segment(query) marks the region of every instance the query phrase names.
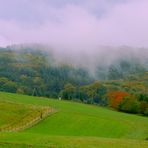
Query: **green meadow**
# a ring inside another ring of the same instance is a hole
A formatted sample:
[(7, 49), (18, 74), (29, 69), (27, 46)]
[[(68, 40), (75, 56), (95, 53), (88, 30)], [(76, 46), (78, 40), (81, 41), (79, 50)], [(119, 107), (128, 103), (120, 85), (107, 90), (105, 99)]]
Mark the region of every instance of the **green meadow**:
[(62, 147), (66, 148), (81, 147), (92, 148), (96, 147), (107, 148), (109, 147), (114, 148), (148, 148), (148, 141), (146, 140), (148, 137), (148, 118), (143, 116), (137, 115), (128, 114), (115, 111), (105, 108), (97, 106), (90, 105), (68, 101), (59, 100), (36, 97), (15, 94), (0, 92), (0, 128), (8, 124), (14, 124), (19, 126), (20, 122), (25, 118), (36, 117), (37, 113), (44, 107), (55, 108), (56, 112), (48, 116), (36, 124), (30, 127), (20, 131), (7, 132), (7, 131), (0, 132), (0, 147), (13, 148), (22, 147)]

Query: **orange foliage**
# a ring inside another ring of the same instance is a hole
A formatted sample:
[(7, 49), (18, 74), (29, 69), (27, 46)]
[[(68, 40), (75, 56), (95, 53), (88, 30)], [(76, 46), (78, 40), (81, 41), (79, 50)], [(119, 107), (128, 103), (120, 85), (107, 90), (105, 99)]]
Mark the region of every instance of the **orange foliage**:
[(119, 104), (124, 98), (125, 97), (130, 95), (126, 92), (120, 91), (111, 91), (113, 92), (109, 92), (108, 95), (107, 93), (109, 106), (117, 109)]

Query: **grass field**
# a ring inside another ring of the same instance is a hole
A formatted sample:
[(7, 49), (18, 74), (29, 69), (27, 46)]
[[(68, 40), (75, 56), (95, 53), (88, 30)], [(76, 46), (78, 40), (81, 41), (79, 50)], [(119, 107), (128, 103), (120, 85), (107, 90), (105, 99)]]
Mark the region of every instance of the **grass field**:
[[(148, 141), (144, 140), (148, 137), (148, 118), (146, 117), (117, 112), (104, 108), (96, 106), (88, 105), (74, 102), (62, 101), (51, 99), (41, 98), (22, 95), (13, 94), (0, 92), (0, 101), (6, 101), (12, 102), (17, 104), (30, 105), (36, 105), (37, 107), (44, 106), (48, 106), (54, 108), (58, 111), (37, 124), (31, 128), (25, 130), (21, 132), (14, 132), (10, 133), (2, 132), (0, 134), (0, 147), (50, 147), (97, 147), (106, 148), (110, 147), (116, 148), (120, 147), (127, 148), (144, 148), (148, 147)], [(21, 114), (18, 114), (14, 117), (20, 118)], [(2, 113), (0, 114), (0, 118), (4, 118)], [(0, 119), (0, 124), (4, 124), (4, 122)], [(11, 112), (11, 109), (8, 110)], [(9, 115), (8, 118), (9, 121)]]

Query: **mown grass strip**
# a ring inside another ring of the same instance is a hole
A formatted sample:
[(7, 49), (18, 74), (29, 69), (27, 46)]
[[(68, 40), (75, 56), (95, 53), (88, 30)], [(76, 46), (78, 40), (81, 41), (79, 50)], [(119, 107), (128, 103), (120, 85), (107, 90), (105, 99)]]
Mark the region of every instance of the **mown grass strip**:
[[(0, 101), (1, 119), (0, 131), (3, 132), (8, 132), (21, 131), (27, 128), (29, 128), (31, 127), (55, 112), (56, 112), (56, 110), (52, 108), (48, 107), (33, 106), (29, 105), (29, 106), (24, 105), (10, 102), (4, 101)], [(11, 117), (11, 120), (8, 118)]]

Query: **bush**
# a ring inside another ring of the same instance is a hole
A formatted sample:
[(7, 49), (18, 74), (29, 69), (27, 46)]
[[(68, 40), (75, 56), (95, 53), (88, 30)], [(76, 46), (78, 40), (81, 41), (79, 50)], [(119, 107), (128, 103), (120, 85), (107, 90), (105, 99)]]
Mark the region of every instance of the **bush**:
[(118, 107), (119, 110), (124, 112), (133, 113), (138, 113), (139, 111), (139, 102), (133, 97), (125, 97), (120, 103)]
[(145, 112), (144, 110), (144, 115), (147, 116), (148, 116), (148, 108), (146, 108)]
[(148, 113), (148, 111), (145, 110), (148, 110), (148, 103), (145, 101), (141, 101), (140, 103), (139, 112), (143, 114), (145, 114), (147, 111)]

